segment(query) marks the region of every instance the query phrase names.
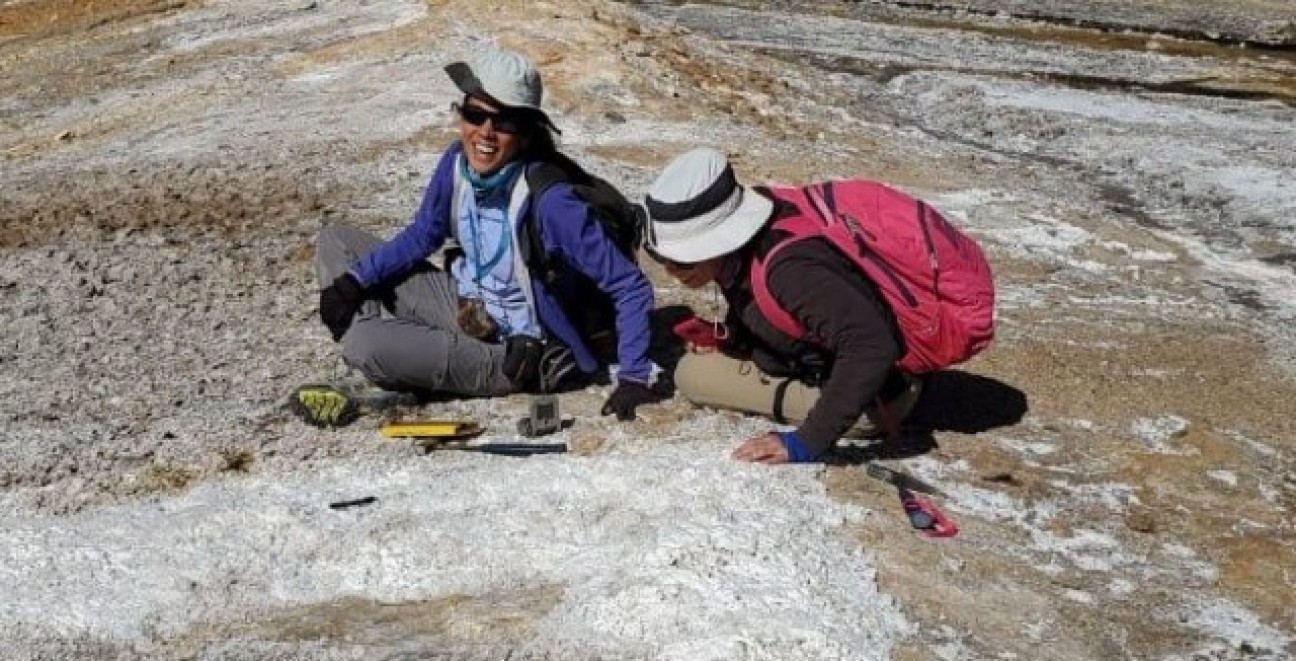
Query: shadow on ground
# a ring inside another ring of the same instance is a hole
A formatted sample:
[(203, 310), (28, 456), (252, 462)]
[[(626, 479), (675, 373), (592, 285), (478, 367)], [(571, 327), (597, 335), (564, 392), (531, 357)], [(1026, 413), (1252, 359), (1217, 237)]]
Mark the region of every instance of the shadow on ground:
[(1024, 392), (999, 380), (958, 370), (944, 370), (927, 377), (921, 399), (905, 422), (899, 438), (865, 446), (843, 445), (836, 447), (824, 462), (835, 465), (856, 464), (874, 460), (901, 459), (925, 454), (938, 447), (934, 433), (940, 431), (975, 434), (1019, 423), (1029, 409), (1028, 401)]
[(905, 422), (906, 428), (974, 434), (1019, 423), (1029, 408), (1026, 394), (1017, 388), (996, 379), (957, 370), (944, 370), (931, 375), (925, 380), (922, 398)]

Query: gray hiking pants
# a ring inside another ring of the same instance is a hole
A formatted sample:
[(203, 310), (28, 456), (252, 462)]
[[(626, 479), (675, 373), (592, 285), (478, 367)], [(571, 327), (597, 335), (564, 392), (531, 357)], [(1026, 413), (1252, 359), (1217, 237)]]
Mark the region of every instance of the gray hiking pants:
[[(513, 387), (503, 372), (504, 346), (480, 341), (462, 332), (457, 321), (458, 308), (456, 284), (450, 274), (427, 264), (392, 285), (367, 292), (371, 298), (363, 304), (340, 343), (344, 360), (374, 383), (389, 390), (422, 390), (468, 396), (496, 396), (512, 393)], [(358, 260), (382, 243), (376, 236), (348, 225), (331, 225), (322, 229), (316, 237), (316, 274), (321, 287), (326, 287)]]
[[(819, 390), (792, 379), (771, 377), (763, 373), (751, 362), (731, 358), (721, 353), (690, 353), (683, 357), (676, 366), (674, 378), (677, 391), (695, 405), (726, 409), (772, 417), (779, 409), (785, 419), (793, 423), (802, 422), (819, 397)], [(907, 390), (885, 404), (886, 414), (897, 424), (911, 413), (921, 392), (922, 382), (914, 378)], [(870, 405), (858, 421), (844, 436), (852, 438), (871, 438), (883, 435), (887, 423), (875, 405)]]

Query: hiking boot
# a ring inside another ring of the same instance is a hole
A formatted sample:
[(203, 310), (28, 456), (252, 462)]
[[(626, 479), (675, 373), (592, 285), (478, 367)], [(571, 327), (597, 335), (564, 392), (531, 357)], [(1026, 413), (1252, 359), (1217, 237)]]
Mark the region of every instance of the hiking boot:
[(346, 426), (363, 415), (388, 409), (398, 406), (412, 406), (418, 404), (418, 398), (414, 393), (385, 390), (367, 382), (361, 384), (340, 382), (333, 384), (310, 384), (299, 387), (291, 394), (289, 403), (290, 409), (296, 416), (308, 424), (323, 428), (334, 428)]
[(573, 377), (579, 374), (574, 354), (564, 345), (559, 342), (555, 341), (545, 347), (540, 359), (538, 370), (539, 388), (542, 393), (557, 392)]
[(359, 417), (359, 405), (340, 390), (330, 385), (319, 384), (303, 385), (295, 390), (289, 398), (290, 410), (299, 418), (308, 424), (323, 428), (341, 427), (349, 424)]

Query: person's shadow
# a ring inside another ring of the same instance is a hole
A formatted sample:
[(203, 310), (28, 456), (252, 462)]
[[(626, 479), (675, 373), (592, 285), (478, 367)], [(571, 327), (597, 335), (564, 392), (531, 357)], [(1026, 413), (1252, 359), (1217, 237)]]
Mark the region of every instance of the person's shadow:
[(921, 397), (911, 414), (904, 421), (898, 439), (879, 441), (866, 446), (838, 444), (824, 461), (833, 464), (857, 464), (874, 460), (907, 458), (924, 454), (938, 447), (933, 432), (948, 431), (966, 434), (973, 434), (1015, 424), (1023, 418), (1029, 407), (1026, 393), (997, 379), (958, 370), (944, 370), (927, 375)]

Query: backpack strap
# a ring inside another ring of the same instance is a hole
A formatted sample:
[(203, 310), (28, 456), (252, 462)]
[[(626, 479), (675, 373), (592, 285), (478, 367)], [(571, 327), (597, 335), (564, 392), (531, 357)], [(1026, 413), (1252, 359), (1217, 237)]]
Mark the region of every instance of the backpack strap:
[(518, 229), (519, 239), (518, 245), (521, 257), (531, 273), (546, 282), (551, 281), (554, 269), (540, 235), (536, 218), (539, 201), (543, 194), (558, 183), (571, 182), (571, 177), (563, 167), (555, 163), (544, 161), (527, 166), (524, 174), (530, 197), (526, 216), (522, 218)]
[(805, 335), (805, 331), (792, 315), (785, 311), (775, 299), (769, 289), (767, 267), (770, 260), (784, 248), (797, 239), (791, 238), (776, 245), (764, 258), (754, 257), (751, 270), (751, 281), (753, 297), (761, 313), (776, 329), (793, 338), (800, 339)]
[(447, 228), (447, 237), (458, 244), (458, 221), (460, 210), (460, 200), (467, 183), (460, 173), (461, 161), (464, 157), (461, 152), (454, 156), (450, 203), (450, 222)]
[[(778, 330), (795, 339), (805, 339), (806, 332), (799, 322), (777, 302), (770, 291), (768, 281), (768, 264), (783, 250), (801, 240), (814, 237), (818, 234), (803, 214), (777, 219), (770, 228), (775, 231), (785, 232), (788, 236), (771, 247), (763, 256), (754, 254), (750, 274), (750, 279), (753, 297), (762, 315)], [(798, 209), (802, 208), (795, 197), (804, 197), (814, 204), (809, 188), (771, 188), (770, 192), (776, 199), (793, 203)]]
[(526, 178), (533, 197), (537, 198), (545, 192), (556, 183), (569, 181), (570, 177), (559, 165), (549, 162), (540, 162), (529, 165), (526, 170)]
[(797, 380), (794, 378), (786, 378), (776, 386), (773, 397), (772, 416), (775, 421), (780, 424), (787, 424), (788, 420), (785, 414), (784, 406), (785, 402), (786, 392), (791, 384)]
[[(523, 246), (527, 242), (523, 238), (529, 232), (535, 234), (535, 240), (540, 246), (538, 233), (534, 230), (528, 230), (527, 227), (533, 227), (534, 223), (527, 222), (526, 218), (521, 218), (514, 223), (512, 230), (513, 244), (516, 248), (512, 255), (515, 277), (526, 301), (532, 323), (537, 327), (541, 326), (535, 294), (531, 282), (538, 274), (527, 261)], [(517, 218), (523, 207), (531, 205), (532, 199), (527, 180), (522, 176), (515, 181), (511, 194), (507, 213), (509, 218)]]

